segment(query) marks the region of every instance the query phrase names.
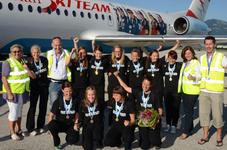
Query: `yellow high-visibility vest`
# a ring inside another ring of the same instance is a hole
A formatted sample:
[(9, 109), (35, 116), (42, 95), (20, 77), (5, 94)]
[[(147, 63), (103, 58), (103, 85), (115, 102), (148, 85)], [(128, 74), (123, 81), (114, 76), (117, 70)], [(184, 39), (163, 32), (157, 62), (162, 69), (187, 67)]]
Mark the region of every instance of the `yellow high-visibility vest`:
[(198, 95), (200, 92), (200, 81), (193, 81), (188, 79), (188, 75), (191, 74), (193, 76), (195, 76), (195, 67), (199, 65), (199, 61), (195, 59), (191, 60), (189, 64), (186, 66), (185, 67), (186, 63), (183, 63), (182, 67), (181, 68), (180, 75), (178, 83), (178, 93), (183, 93), (193, 95)]
[[(53, 50), (49, 50), (47, 53), (48, 65), (48, 77), (51, 78), (51, 69), (53, 62), (53, 53), (54, 55)], [(66, 66), (67, 76), (68, 81), (71, 82), (71, 72), (68, 66)], [(66, 60), (69, 55), (68, 51), (64, 50), (64, 59)]]
[(200, 88), (203, 89), (210, 91), (217, 92), (224, 92), (224, 75), (225, 71), (222, 65), (222, 61), (224, 56), (223, 54), (218, 52), (214, 52), (211, 62), (210, 67), (210, 71), (208, 71), (209, 69), (208, 67), (207, 56), (206, 54), (200, 57), (201, 65), (201, 70), (202, 78)]
[[(9, 62), (10, 68), (10, 73), (7, 79), (8, 82), (12, 93), (15, 94), (22, 94), (27, 91), (27, 92), (31, 91), (29, 89), (30, 79), (28, 73), (28, 72), (19, 61), (13, 58), (10, 58), (6, 60)], [(3, 84), (3, 93), (5, 93), (7, 92)]]

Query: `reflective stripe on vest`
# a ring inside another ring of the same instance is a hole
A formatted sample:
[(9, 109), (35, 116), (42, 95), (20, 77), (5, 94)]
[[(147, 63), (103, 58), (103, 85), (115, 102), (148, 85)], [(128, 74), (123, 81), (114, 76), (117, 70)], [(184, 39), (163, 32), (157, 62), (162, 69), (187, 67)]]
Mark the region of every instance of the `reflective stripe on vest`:
[[(48, 65), (48, 77), (51, 78), (51, 69), (53, 62), (53, 50), (49, 50), (47, 53)], [(68, 66), (66, 66), (67, 78), (70, 83), (71, 81), (71, 72)], [(67, 57), (69, 57), (69, 53), (65, 50), (64, 51), (64, 58), (66, 61)]]
[[(190, 80), (188, 80), (188, 75), (191, 74), (193, 76), (195, 76), (195, 67), (199, 65), (199, 61), (194, 59), (195, 60), (191, 60), (190, 64), (185, 67), (186, 63), (183, 63), (180, 73), (180, 75), (178, 85), (178, 93), (181, 93), (182, 92), (186, 94), (194, 95), (198, 95), (200, 92), (200, 81), (198, 82)], [(184, 74), (183, 72), (184, 70)]]
[[(26, 91), (28, 92), (29, 90), (30, 78), (29, 78), (27, 70), (25, 70), (21, 63), (16, 60), (17, 59), (9, 58), (7, 61), (9, 62), (10, 68), (10, 73), (8, 77), (7, 76), (7, 80), (9, 84), (10, 88), (12, 92), (12, 93), (17, 94), (21, 94), (25, 92)], [(3, 92), (6, 92), (6, 90), (4, 86), (3, 87)]]
[(208, 71), (207, 56), (206, 54), (202, 56), (201, 57), (200, 59), (201, 63), (201, 67), (202, 79), (200, 87), (201, 89), (205, 89), (209, 91), (218, 92), (224, 92), (224, 75), (225, 71), (222, 65), (222, 61), (224, 56), (222, 53), (215, 52), (213, 55), (212, 61), (210, 66), (210, 70), (209, 74)]

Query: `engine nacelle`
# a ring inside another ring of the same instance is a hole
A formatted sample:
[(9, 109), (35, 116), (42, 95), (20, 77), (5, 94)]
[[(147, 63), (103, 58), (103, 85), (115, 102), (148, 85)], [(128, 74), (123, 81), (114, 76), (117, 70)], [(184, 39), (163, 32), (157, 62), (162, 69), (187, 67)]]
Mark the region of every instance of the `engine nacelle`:
[(210, 30), (206, 23), (203, 22), (197, 19), (190, 17), (183, 16), (185, 17), (181, 17), (175, 20), (173, 25), (173, 29), (176, 34), (181, 35), (187, 34), (194, 35), (200, 35), (207, 34)]

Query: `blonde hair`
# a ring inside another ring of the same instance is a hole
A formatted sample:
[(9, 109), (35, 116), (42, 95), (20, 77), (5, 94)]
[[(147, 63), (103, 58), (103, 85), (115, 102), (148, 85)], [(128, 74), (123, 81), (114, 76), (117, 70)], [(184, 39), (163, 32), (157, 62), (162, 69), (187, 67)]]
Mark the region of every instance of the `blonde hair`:
[(98, 103), (96, 92), (95, 87), (93, 86), (88, 86), (85, 91), (85, 97), (83, 101), (83, 106), (85, 107), (89, 106), (90, 103), (87, 96), (88, 94), (88, 92), (89, 90), (94, 91), (95, 97), (95, 99), (94, 104), (97, 105)]
[(39, 45), (33, 45), (30, 50), (31, 54), (33, 50), (33, 49), (37, 49), (41, 54), (41, 49)]
[(120, 60), (120, 64), (123, 64), (125, 59), (124, 52), (124, 51), (120, 45), (115, 45), (112, 51), (112, 53), (111, 60), (114, 65), (116, 62), (116, 58), (114, 54), (114, 52), (116, 48), (120, 48), (120, 49), (122, 53), (121, 59)]
[(11, 53), (14, 48), (19, 48), (22, 52), (23, 50), (23, 46), (19, 44), (15, 44), (10, 47), (10, 51)]

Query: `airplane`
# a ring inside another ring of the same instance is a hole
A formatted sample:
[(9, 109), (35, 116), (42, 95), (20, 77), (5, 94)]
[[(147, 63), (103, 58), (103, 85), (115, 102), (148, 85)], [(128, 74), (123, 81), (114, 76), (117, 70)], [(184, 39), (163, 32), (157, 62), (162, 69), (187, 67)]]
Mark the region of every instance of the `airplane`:
[[(60, 36), (63, 40), (63, 47), (69, 50), (73, 47), (73, 43), (72, 38), (77, 34), (80, 38), (80, 44), (91, 50), (91, 39), (108, 47), (109, 48), (104, 48), (106, 53), (111, 53), (111, 45), (119, 44), (124, 47), (142, 47), (158, 45), (162, 42), (172, 46), (178, 38), (186, 44), (190, 42), (189, 44), (201, 42), (205, 36), (211, 31), (204, 20), (206, 14), (211, 0), (193, 0), (189, 8), (184, 11), (172, 13), (160, 13), (155, 11), (132, 7), (125, 5), (99, 0), (0, 0), (0, 18), (1, 22), (0, 27), (0, 50), (1, 54), (8, 54), (11, 45), (16, 44), (20, 44), (25, 48), (25, 53), (29, 53), (30, 47), (34, 44), (40, 45), (43, 51), (51, 49), (51, 39), (55, 36)], [(219, 40), (225, 40), (226, 38), (220, 36)]]

